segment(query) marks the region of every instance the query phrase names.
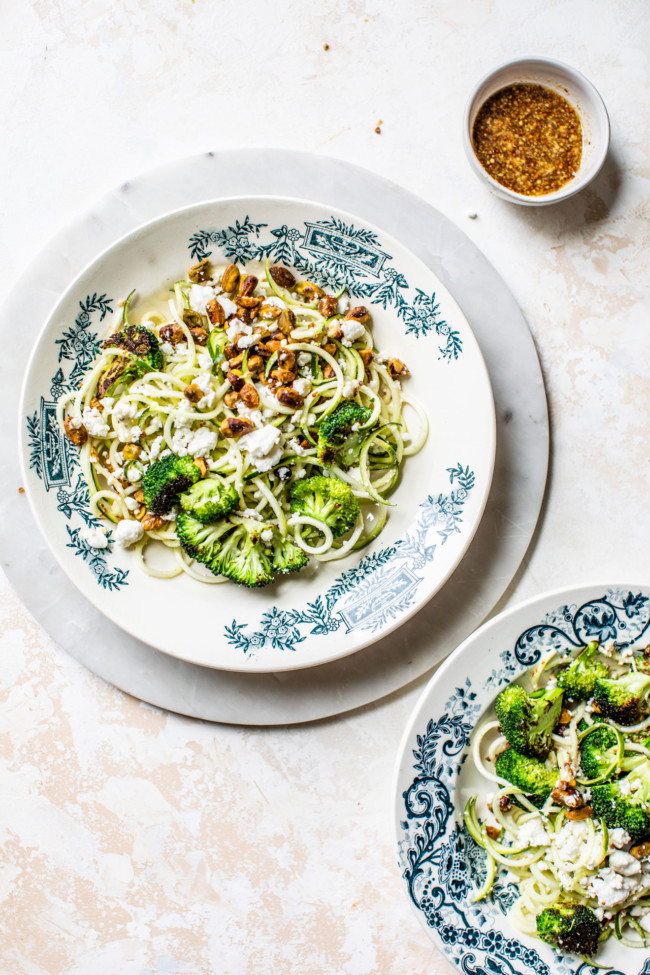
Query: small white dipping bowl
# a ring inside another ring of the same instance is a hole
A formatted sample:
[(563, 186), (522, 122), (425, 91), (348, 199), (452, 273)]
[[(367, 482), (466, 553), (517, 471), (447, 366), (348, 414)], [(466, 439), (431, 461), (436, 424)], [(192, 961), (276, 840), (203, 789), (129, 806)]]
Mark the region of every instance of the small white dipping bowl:
[[(549, 58), (525, 58), (511, 61), (490, 72), (479, 81), (470, 96), (464, 113), (463, 136), (464, 146), (470, 165), (479, 178), (486, 182), (499, 197), (525, 206), (543, 206), (566, 199), (583, 189), (597, 174), (603, 165), (609, 146), (610, 128), (608, 115), (603, 100), (594, 86), (580, 73), (566, 64)], [(538, 84), (550, 89), (565, 98), (577, 112), (581, 122), (583, 135), (581, 164), (576, 175), (556, 191), (539, 196), (521, 194), (507, 188), (491, 177), (478, 160), (473, 147), (472, 132), (477, 115), (482, 105), (500, 89), (518, 83)]]

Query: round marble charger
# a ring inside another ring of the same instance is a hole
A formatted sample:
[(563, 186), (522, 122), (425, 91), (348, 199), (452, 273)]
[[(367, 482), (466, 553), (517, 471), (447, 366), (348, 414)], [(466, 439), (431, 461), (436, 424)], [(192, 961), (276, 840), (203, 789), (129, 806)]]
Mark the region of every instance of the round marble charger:
[[(482, 622), (502, 595), (519, 566), (533, 534), (543, 498), (548, 462), (548, 415), (543, 381), (536, 351), (525, 320), (499, 275), (463, 232), (432, 206), (382, 177), (342, 161), (290, 150), (247, 149), (205, 154), (159, 168), (118, 188), (52, 240), (33, 262), (0, 309), (3, 356), (0, 389), (0, 435), (6, 460), (0, 472), (0, 552), (7, 577), (37, 621), (64, 649), (100, 677), (145, 702), (192, 717), (240, 725), (277, 725), (311, 721), (344, 712), (379, 699), (427, 673)], [(60, 570), (35, 525), (20, 486), (16, 437), (19, 390), (33, 339), (64, 288), (97, 253), (142, 222), (178, 207), (212, 198), (255, 194), (299, 197), (333, 205), (367, 219), (402, 241), (438, 275), (462, 308), (480, 344), (491, 377), (497, 413), (497, 454), (493, 483), (484, 516), (470, 548), (451, 579), (415, 617), (390, 636), (345, 658), (316, 667), (276, 674), (242, 674), (205, 668), (176, 660), (129, 636), (85, 601)], [(22, 342), (11, 340), (19, 321)]]

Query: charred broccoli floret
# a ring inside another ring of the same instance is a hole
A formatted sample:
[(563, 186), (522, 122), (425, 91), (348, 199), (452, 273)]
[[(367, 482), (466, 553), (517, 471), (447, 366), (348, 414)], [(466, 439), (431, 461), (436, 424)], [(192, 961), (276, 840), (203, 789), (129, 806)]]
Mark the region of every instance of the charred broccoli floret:
[(298, 571), (304, 567), (309, 560), (307, 553), (287, 537), (274, 533), (273, 543), (272, 567), (275, 572), (282, 574), (286, 574)]
[(537, 933), (540, 939), (564, 951), (573, 952), (587, 957), (596, 953), (602, 929), (601, 925), (593, 911), (585, 905), (566, 903), (544, 909), (536, 918)]
[(363, 424), (370, 418), (371, 410), (361, 406), (353, 400), (346, 400), (338, 405), (333, 412), (324, 418), (320, 425), (317, 447), (317, 452), (319, 460), (324, 463), (333, 460), (335, 456), (344, 446), (349, 437), (354, 433), (353, 426)]
[(103, 344), (103, 348), (117, 348), (129, 353), (137, 358), (146, 360), (147, 371), (157, 371), (163, 368), (164, 360), (157, 337), (149, 330), (142, 325), (128, 325), (108, 337)]
[(544, 759), (550, 750), (552, 732), (560, 717), (563, 701), (563, 690), (556, 688), (546, 691), (542, 690), (530, 694), (517, 684), (511, 684), (500, 692), (495, 702), (495, 708), (502, 732), (511, 746), (523, 754)]
[(495, 771), (497, 775), (519, 788), (534, 806), (541, 807), (552, 792), (557, 779), (557, 770), (553, 770), (539, 760), (522, 754), (513, 748), (509, 748), (498, 755), (495, 764)]
[(650, 762), (644, 760), (624, 778), (614, 781), (593, 785), (591, 791), (591, 803), (595, 816), (605, 822), (608, 827), (613, 828), (619, 827), (626, 830), (634, 842), (638, 842), (650, 837)]
[(162, 515), (168, 513), (177, 500), (179, 495), (193, 485), (200, 477), (200, 470), (190, 457), (180, 457), (175, 454), (170, 454), (151, 464), (144, 473), (142, 484), (145, 505), (150, 512), (157, 515)]
[(608, 677), (608, 669), (604, 662), (593, 660), (599, 649), (599, 645), (596, 641), (587, 645), (567, 667), (558, 673), (557, 686), (564, 690), (567, 696), (576, 701), (586, 700), (592, 696), (596, 679)]
[(258, 588), (273, 582), (271, 561), (265, 544), (261, 538), (261, 531), (269, 527), (258, 522), (252, 521), (245, 524), (237, 526), (231, 534), (227, 536), (223, 548), (214, 560), (209, 563), (210, 569), (216, 574), (224, 575), (232, 581), (250, 588)]
[(164, 363), (163, 357), (157, 337), (142, 325), (127, 325), (107, 338), (103, 344), (103, 348), (116, 348), (129, 355), (119, 354), (101, 374), (97, 384), (97, 394), (100, 398), (111, 394), (118, 385), (131, 382), (149, 372), (162, 370)]
[(185, 552), (192, 558), (209, 566), (217, 560), (223, 548), (225, 536), (233, 530), (233, 525), (227, 521), (210, 524), (206, 524), (196, 518), (190, 512), (180, 511), (176, 519), (176, 532), (180, 543)]
[(224, 517), (238, 505), (239, 496), (234, 486), (228, 484), (218, 477), (208, 477), (198, 481), (180, 496), (180, 505), (183, 511), (190, 513), (199, 521), (205, 523), (214, 522)]
[(295, 481), (290, 491), (291, 513), (310, 517), (323, 522), (330, 528), (334, 537), (340, 537), (353, 526), (360, 512), (359, 502), (347, 484), (337, 478), (314, 475), (316, 476)]
[(643, 720), (649, 713), (648, 697), (650, 693), (650, 675), (643, 674), (632, 671), (618, 678), (597, 678), (594, 687), (594, 699), (602, 715), (622, 725), (628, 725), (635, 724)]
[(580, 744), (580, 767), (586, 779), (590, 780), (608, 776), (615, 770), (618, 761), (622, 756), (622, 743), (616, 731), (604, 724), (600, 723), (594, 726), (594, 730), (585, 735)]

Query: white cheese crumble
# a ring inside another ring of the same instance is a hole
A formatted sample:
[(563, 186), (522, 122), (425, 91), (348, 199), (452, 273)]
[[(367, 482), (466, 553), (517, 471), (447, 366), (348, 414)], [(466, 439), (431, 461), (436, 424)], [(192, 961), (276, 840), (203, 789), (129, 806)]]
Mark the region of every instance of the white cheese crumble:
[(126, 506), (130, 511), (134, 512), (139, 510), (140, 506), (139, 502), (135, 500), (136, 499), (130, 496), (126, 496), (124, 500)]
[(621, 849), (630, 843), (631, 843), (631, 837), (624, 828), (614, 828), (609, 830), (609, 848)]
[(182, 425), (175, 430), (172, 439), (171, 450), (181, 456), (190, 455), (194, 457), (199, 456), (204, 456), (216, 448), (217, 440), (217, 433), (205, 427), (200, 427), (194, 430)]
[(84, 540), (90, 547), (98, 549), (105, 549), (108, 545), (108, 540), (102, 528), (93, 528), (88, 526), (80, 530), (80, 538)]
[(637, 884), (635, 879), (618, 873), (611, 868), (604, 868), (591, 881), (587, 889), (587, 893), (598, 900), (600, 907), (611, 908), (626, 900)]
[(152, 461), (156, 459), (160, 453), (163, 441), (163, 436), (161, 435), (154, 439), (150, 446), (149, 451), (149, 456)]
[(311, 353), (299, 352), (297, 356), (297, 363), (300, 368), (303, 368), (311, 365)]
[(260, 472), (268, 471), (281, 459), (283, 451), (281, 431), (276, 427), (271, 425), (267, 425), (254, 430), (240, 438), (241, 447), (248, 453), (251, 461)]
[(112, 534), (112, 540), (119, 545), (127, 547), (137, 542), (143, 537), (144, 533), (142, 526), (139, 521), (124, 519), (117, 524)]
[(75, 429), (80, 429), (82, 425), (82, 421), (78, 418), (74, 417), (68, 417), (68, 424), (70, 428)]
[(95, 437), (104, 437), (108, 435), (109, 431), (109, 427), (99, 410), (95, 407), (89, 408), (88, 406), (83, 413), (83, 422), (89, 435)]
[(120, 400), (115, 406), (112, 412), (113, 417), (117, 420), (134, 419), (137, 415), (139, 411), (137, 403), (123, 400)]
[(262, 541), (266, 544), (270, 544), (273, 539), (273, 529), (265, 529), (260, 533), (260, 537)]
[(251, 335), (253, 330), (251, 325), (246, 324), (235, 317), (225, 329), (228, 340), (232, 343), (237, 335), (243, 334), (244, 335)]
[(342, 390), (342, 394), (343, 398), (348, 399), (352, 399), (361, 385), (362, 385), (362, 380), (349, 380), (343, 385)]
[(161, 418), (155, 415), (145, 430), (146, 435), (150, 435), (163, 428), (163, 424)]
[(238, 348), (243, 350), (250, 347), (255, 344), (258, 340), (258, 336), (252, 334), (248, 334), (242, 336), (237, 343)]
[(274, 295), (270, 295), (264, 299), (264, 303), (278, 307), (282, 309), (286, 308), (286, 302), (280, 298)]
[(635, 857), (628, 853), (620, 850), (611, 853), (609, 857), (609, 865), (615, 872), (627, 877), (633, 876), (641, 873), (641, 864)]
[(200, 368), (204, 370), (211, 370), (213, 365), (213, 360), (209, 353), (203, 352), (199, 352), (197, 356), (197, 361)]
[(230, 299), (224, 295), (217, 296), (217, 300), (222, 307), (226, 318), (228, 318), (232, 315), (237, 313), (237, 305)]
[(308, 395), (312, 388), (312, 384), (309, 379), (305, 378), (298, 378), (293, 381), (292, 386), (300, 395), (304, 397)]
[(338, 310), (339, 314), (345, 314), (349, 310), (350, 306), (350, 300), (349, 295), (345, 294), (338, 299)]
[(200, 314), (207, 315), (207, 310), (206, 308), (207, 302), (215, 298), (215, 292), (212, 287), (197, 284), (193, 284), (190, 289), (188, 297), (191, 307)]
[(349, 347), (356, 341), (365, 335), (365, 328), (360, 322), (354, 321), (344, 321), (341, 325), (341, 329), (343, 333), (342, 344)]
[(537, 816), (525, 822), (519, 827), (518, 834), (518, 840), (527, 846), (546, 846), (550, 845), (550, 840), (544, 828), (541, 818)]

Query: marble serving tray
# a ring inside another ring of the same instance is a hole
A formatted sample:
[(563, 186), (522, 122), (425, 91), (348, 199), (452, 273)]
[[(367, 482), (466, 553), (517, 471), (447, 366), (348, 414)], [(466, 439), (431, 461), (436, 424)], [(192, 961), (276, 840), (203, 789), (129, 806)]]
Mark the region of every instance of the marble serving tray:
[(318, 156), (281, 150), (239, 150), (190, 158), (152, 172), (114, 191), (57, 237), (37, 257), (0, 311), (0, 329), (6, 336), (15, 318), (32, 323), (32, 337), (71, 278), (97, 253), (131, 228), (168, 210), (217, 196), (252, 194), (292, 195), (352, 210), (402, 241), (438, 275), (462, 308), (480, 344), (490, 374), (497, 412), (497, 456), (493, 483), (482, 523), (463, 561), (447, 584), (418, 615), (390, 636), (346, 658), (317, 667), (280, 674), (238, 674), (201, 667), (168, 657), (124, 633), (84, 600), (54, 562), (21, 495), (15, 436), (19, 387), (29, 350), (5, 341), (5, 383), (0, 387), (2, 440), (11, 461), (2, 469), (0, 551), (6, 575), (36, 619), (59, 644), (96, 674), (125, 691), (149, 703), (190, 716), (233, 724), (266, 725), (309, 721), (350, 710), (380, 698), (429, 672), (489, 614), (519, 567), (535, 527), (544, 492), (548, 459), (548, 418), (543, 382), (535, 348), (523, 316), (496, 271), (465, 235), (442, 214), (398, 186), (350, 164)]

